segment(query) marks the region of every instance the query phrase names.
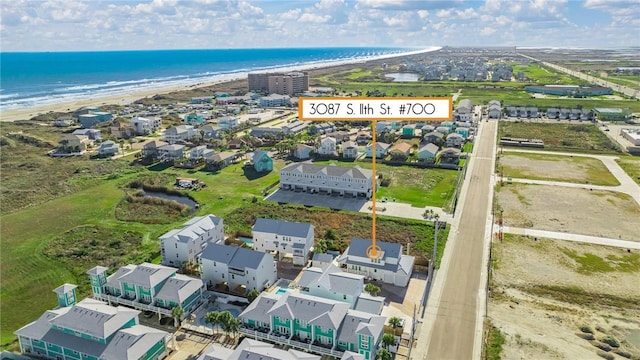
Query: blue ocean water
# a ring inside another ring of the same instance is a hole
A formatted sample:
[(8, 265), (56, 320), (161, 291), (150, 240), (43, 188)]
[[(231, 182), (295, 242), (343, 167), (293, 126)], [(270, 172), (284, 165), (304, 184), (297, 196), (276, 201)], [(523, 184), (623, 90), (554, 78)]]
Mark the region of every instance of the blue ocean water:
[(415, 50), (404, 48), (284, 48), (280, 49), (227, 49), (205, 50), (166, 50), (83, 52), (0, 53), (0, 108), (4, 110), (29, 107), (79, 99), (107, 96), (134, 91), (159, 88), (183, 84), (188, 85), (220, 79), (227, 75), (259, 70), (356, 59), (366, 59)]

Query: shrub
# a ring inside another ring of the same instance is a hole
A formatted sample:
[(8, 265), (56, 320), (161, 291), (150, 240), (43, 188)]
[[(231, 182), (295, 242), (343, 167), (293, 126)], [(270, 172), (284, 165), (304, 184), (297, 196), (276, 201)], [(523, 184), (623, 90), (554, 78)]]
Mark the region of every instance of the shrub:
[(583, 339), (588, 340), (593, 340), (596, 338), (592, 335), (594, 334), (586, 333), (576, 333), (577, 336)]
[(593, 333), (593, 328), (592, 330), (589, 326), (583, 325), (584, 326), (580, 326), (580, 330), (584, 333), (594, 334)]
[(605, 337), (600, 339), (600, 341), (614, 348), (616, 348), (620, 347), (620, 345), (619, 341), (612, 336), (607, 336)]
[(611, 347), (608, 345), (604, 343), (597, 341), (591, 341), (591, 344), (599, 349), (607, 352), (611, 350)]
[(631, 359), (633, 355), (631, 353), (618, 349), (614, 350), (613, 352), (616, 354), (622, 357), (629, 359)]
[(613, 360), (616, 358), (613, 355), (602, 351), (598, 351), (597, 354), (599, 356), (605, 359), (609, 360)]

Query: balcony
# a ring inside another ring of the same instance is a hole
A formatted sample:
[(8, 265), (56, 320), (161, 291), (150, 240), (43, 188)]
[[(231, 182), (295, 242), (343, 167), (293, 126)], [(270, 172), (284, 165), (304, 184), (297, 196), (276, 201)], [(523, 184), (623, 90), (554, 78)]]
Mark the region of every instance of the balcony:
[(273, 333), (265, 333), (245, 326), (240, 328), (239, 332), (248, 337), (258, 340), (267, 340), (274, 343), (282, 345), (288, 345), (296, 349), (304, 351), (311, 352), (322, 355), (327, 355), (339, 358), (343, 357), (344, 351), (338, 350), (338, 349), (315, 345), (311, 343), (301, 342), (293, 340), (285, 336), (278, 336)]

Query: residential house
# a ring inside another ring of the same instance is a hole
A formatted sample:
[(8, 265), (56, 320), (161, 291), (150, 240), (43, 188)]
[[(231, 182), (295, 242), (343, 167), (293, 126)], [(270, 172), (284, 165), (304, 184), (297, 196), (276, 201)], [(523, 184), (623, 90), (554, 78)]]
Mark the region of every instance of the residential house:
[(255, 127), (250, 130), (249, 134), (253, 137), (260, 138), (264, 138), (269, 134), (274, 138), (282, 138), (284, 134), (284, 130), (282, 128), (272, 127)]
[(427, 143), (431, 143), (436, 145), (440, 145), (443, 143), (444, 139), (444, 134), (440, 132), (430, 132), (423, 136), (423, 142)]
[(63, 151), (68, 152), (78, 152), (76, 153), (84, 152), (87, 148), (93, 144), (93, 143), (87, 136), (83, 135), (76, 135), (70, 134), (62, 137), (58, 142), (58, 148)]
[(77, 135), (86, 136), (91, 140), (93, 141), (97, 141), (102, 140), (101, 131), (102, 130), (92, 129), (88, 129), (84, 128), (86, 129), (78, 129), (72, 132), (73, 135)]
[(205, 159), (206, 164), (206, 168), (211, 171), (217, 171), (230, 165), (235, 162), (239, 155), (235, 152), (219, 152), (221, 153), (216, 153), (209, 157)]
[(204, 140), (220, 139), (220, 128), (217, 126), (208, 124), (199, 128)]
[(317, 268), (319, 268), (323, 270), (327, 268), (329, 265), (333, 263), (333, 261), (334, 257), (330, 254), (326, 253), (314, 253), (311, 266)]
[(337, 155), (336, 148), (336, 146), (337, 142), (335, 138), (330, 137), (326, 137), (321, 140), (320, 145), (318, 148), (317, 153), (321, 155), (333, 156)]
[(421, 128), (421, 134), (423, 137), (428, 134), (435, 131), (436, 127), (433, 125), (426, 125), (422, 127)]
[(185, 149), (186, 149), (185, 145), (179, 144), (168, 144), (163, 146), (162, 146), (157, 149), (158, 157), (159, 161), (170, 162), (185, 158)]
[(318, 135), (316, 134), (323, 135), (332, 132), (336, 131), (336, 127), (334, 123), (332, 122), (317, 122), (309, 126), (308, 133), (312, 135)]
[(84, 128), (89, 128), (96, 125), (104, 122), (109, 121), (113, 118), (112, 114), (108, 112), (92, 111), (87, 113), (78, 115), (78, 121), (80, 125)]
[(518, 112), (516, 107), (512, 106), (507, 106), (506, 109), (506, 111), (509, 117), (516, 117), (518, 116)]
[(521, 107), (516, 107), (517, 115), (518, 117), (527, 118), (528, 118), (528, 112), (526, 107), (519, 106)]
[(201, 114), (194, 113), (190, 113), (190, 114), (185, 115), (184, 120), (185, 124), (189, 125), (194, 126), (202, 125), (204, 122), (204, 116)]
[(446, 135), (450, 133), (451, 132), (451, 128), (449, 127), (443, 126), (439, 126), (436, 128), (436, 132), (440, 133), (444, 135)]
[(403, 142), (398, 142), (400, 143), (397, 143), (389, 149), (389, 153), (391, 156), (393, 160), (398, 160), (402, 161), (406, 160), (409, 156), (411, 151), (411, 144)]
[(292, 349), (285, 350), (275, 347), (275, 345), (248, 338), (244, 338), (240, 344), (233, 350), (216, 344), (210, 345), (198, 359), (199, 360), (289, 360), (321, 360), (320, 356), (309, 354), (308, 353)]
[(471, 133), (470, 128), (468, 127), (457, 127), (455, 131), (455, 133), (461, 135), (465, 140), (468, 139)]
[(582, 110), (580, 109), (572, 109), (570, 110), (569, 119), (572, 120), (579, 120), (582, 114)]
[(285, 106), (289, 105), (291, 99), (289, 95), (272, 94), (268, 96), (264, 96), (259, 99), (259, 105), (262, 107), (278, 107)]
[(314, 243), (314, 237), (315, 229), (313, 225), (304, 223), (293, 222), (271, 219), (258, 218), (252, 228), (253, 249), (264, 252), (278, 252), (278, 260), (280, 260), (286, 255), (293, 255), (293, 265), (306, 265), (311, 249)]
[(280, 172), (280, 188), (288, 190), (325, 194), (337, 193), (341, 196), (346, 195), (351, 195), (354, 197), (364, 197), (368, 199), (372, 196), (372, 170), (364, 169), (357, 167), (344, 167), (333, 165), (324, 166), (307, 163), (294, 163), (284, 167)]
[(335, 139), (337, 144), (340, 144), (344, 142), (349, 141), (350, 137), (350, 136), (349, 132), (345, 131), (335, 131), (327, 134), (327, 137), (331, 137)]
[(189, 160), (195, 160), (206, 159), (216, 153), (213, 149), (209, 149), (206, 145), (199, 145), (201, 146), (196, 146), (190, 149), (189, 152)]
[(141, 154), (143, 158), (156, 159), (158, 158), (160, 153), (159, 149), (169, 144), (165, 142), (157, 140), (150, 140), (143, 145), (141, 150)]
[(260, 150), (256, 150), (251, 159), (250, 163), (256, 172), (260, 173), (263, 172), (269, 172), (273, 170), (273, 160), (266, 151)]
[(463, 137), (460, 134), (456, 133), (452, 133), (446, 136), (445, 145), (447, 147), (454, 148), (452, 147), (458, 148), (462, 147), (465, 141)]
[(381, 241), (375, 242), (380, 248), (382, 253), (379, 259), (371, 259), (367, 254), (368, 247), (371, 246), (371, 240), (367, 240), (359, 238), (352, 238), (350, 245), (338, 259), (338, 262), (343, 270), (353, 273), (360, 274), (373, 279), (403, 287), (407, 285), (411, 276), (415, 259), (413, 256), (405, 255), (402, 252), (402, 245), (398, 244)]
[(93, 298), (111, 303), (125, 305), (143, 310), (152, 311), (162, 315), (171, 316), (171, 309), (177, 306), (181, 306), (187, 315), (203, 302), (204, 284), (201, 279), (175, 273), (178, 269), (150, 263), (143, 263), (139, 265), (129, 265), (121, 267), (113, 275), (107, 276), (107, 268), (102, 266), (96, 266), (87, 271), (92, 286)]
[(415, 128), (416, 128), (415, 124), (410, 124), (402, 127), (402, 134), (400, 134), (404, 137), (413, 137), (415, 134)]
[(147, 135), (155, 132), (162, 126), (162, 122), (160, 117), (148, 117), (150, 118), (142, 117), (133, 117), (129, 123), (134, 127), (136, 135)]
[(569, 119), (571, 111), (570, 109), (566, 108), (560, 108), (558, 118), (562, 120)]
[(305, 268), (297, 284), (301, 293), (344, 302), (349, 303), (349, 308), (354, 309), (359, 296), (364, 290), (364, 276), (352, 273), (344, 272), (334, 265), (330, 263), (323, 269), (316, 267)]
[(539, 117), (539, 112), (537, 107), (527, 107), (528, 117), (532, 118), (536, 118)]
[(300, 133), (307, 129), (308, 125), (309, 127), (309, 122), (296, 119), (290, 123), (282, 126), (282, 129), (286, 135), (292, 135)]
[(293, 156), (298, 159), (303, 160), (309, 159), (313, 150), (313, 147), (308, 145), (302, 144), (297, 144), (293, 152)]
[(358, 145), (367, 145), (371, 139), (371, 134), (365, 131), (361, 131), (357, 133), (355, 140)]
[(358, 146), (355, 142), (351, 141), (346, 141), (341, 145), (342, 153), (342, 157), (346, 159), (356, 159), (358, 156)]
[(213, 102), (212, 96), (206, 96), (202, 97), (193, 97), (190, 99), (190, 103), (193, 104), (203, 104), (212, 103), (212, 100)]
[(501, 116), (501, 105), (499, 101), (495, 100), (491, 100), (488, 104), (488, 117), (491, 118), (499, 119)]
[(130, 123), (126, 122), (120, 122), (114, 121), (109, 128), (109, 132), (114, 138), (121, 139), (127, 139), (135, 136), (135, 129)]
[(197, 257), (209, 243), (221, 243), (224, 239), (224, 230), (223, 219), (212, 214), (207, 215), (195, 217), (184, 223), (180, 229), (173, 229), (164, 234), (159, 237), (162, 260), (162, 264), (169, 266), (179, 267), (186, 262), (196, 263)]
[(244, 140), (240, 138), (235, 138), (228, 141), (227, 146), (230, 149), (237, 149), (235, 150), (241, 149), (246, 146), (248, 146), (248, 143)]
[(548, 108), (546, 112), (546, 114), (547, 118), (551, 119), (555, 119), (559, 117), (559, 109), (557, 108)]
[(438, 157), (440, 158), (440, 162), (442, 163), (451, 164), (456, 164), (459, 162), (460, 158), (460, 153), (461, 153), (460, 149), (454, 148), (445, 148), (438, 153)]
[(381, 316), (350, 309), (346, 303), (309, 295), (287, 292), (279, 297), (264, 292), (239, 315), (242, 325), (240, 332), (247, 337), (254, 338), (267, 338), (271, 341), (280, 344), (288, 344), (296, 348), (310, 352), (337, 357), (342, 357), (346, 351), (357, 352), (364, 355), (366, 360), (374, 360), (381, 339), (386, 318)]
[(199, 133), (193, 126), (189, 125), (179, 125), (166, 129), (164, 135), (163, 140), (170, 144), (174, 144), (180, 142), (184, 142), (195, 138), (199, 138)]
[(439, 149), (440, 148), (436, 145), (432, 143), (427, 143), (427, 144), (423, 146), (418, 150), (418, 154), (417, 156), (420, 161), (427, 161), (431, 162), (435, 161), (436, 156)]
[(209, 244), (199, 257), (199, 261), (202, 280), (210, 287), (217, 287), (218, 285), (226, 283), (228, 287), (229, 291), (242, 295), (253, 289), (261, 291), (274, 284), (277, 279), (277, 269), (274, 257), (270, 254), (235, 246), (220, 244)]
[(458, 104), (455, 111), (457, 116), (456, 117), (462, 121), (472, 122), (473, 118), (473, 110), (474, 110), (472, 101), (469, 99), (462, 99)]
[(233, 129), (239, 126), (239, 118), (231, 116), (226, 116), (219, 119), (218, 120), (218, 125), (220, 129), (225, 130)]
[[(390, 146), (390, 144), (380, 142), (376, 142), (376, 147), (375, 156), (377, 159), (381, 159), (385, 157), (388, 153)], [(367, 159), (368, 158), (372, 158), (373, 157), (372, 148), (372, 144), (368, 144), (365, 151)]]
[(155, 360), (164, 358), (168, 352), (166, 345), (170, 335), (164, 331), (141, 325), (138, 319), (139, 311), (124, 307), (112, 307), (100, 301), (88, 298), (76, 304), (45, 311), (38, 319), (22, 327), (15, 332), (18, 338), (21, 353), (30, 356), (49, 359), (116, 360)]
[(99, 156), (102, 157), (109, 157), (119, 153), (120, 152), (120, 148), (119, 144), (118, 144), (113, 141), (110, 140), (102, 142), (98, 147), (97, 150)]

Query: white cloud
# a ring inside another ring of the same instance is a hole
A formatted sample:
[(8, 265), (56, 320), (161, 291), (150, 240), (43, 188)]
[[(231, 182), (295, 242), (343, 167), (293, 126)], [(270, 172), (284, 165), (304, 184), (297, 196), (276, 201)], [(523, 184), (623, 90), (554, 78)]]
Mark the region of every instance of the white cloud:
[(436, 16), (440, 18), (448, 18), (452, 16), (453, 12), (453, 10), (449, 9), (442, 9), (436, 12)]
[(480, 32), (481, 35), (484, 36), (489, 36), (495, 33), (496, 31), (496, 29), (489, 27), (484, 27)]
[(331, 15), (322, 15), (310, 13), (304, 13), (298, 20), (298, 22), (322, 23), (326, 23), (331, 19)]
[(429, 11), (427, 10), (418, 10), (417, 13), (420, 19), (426, 19), (429, 15)]

